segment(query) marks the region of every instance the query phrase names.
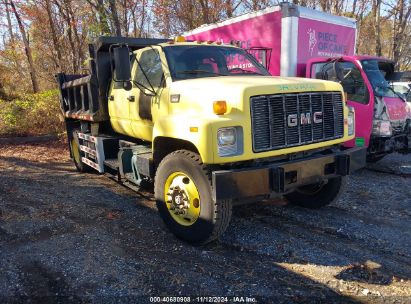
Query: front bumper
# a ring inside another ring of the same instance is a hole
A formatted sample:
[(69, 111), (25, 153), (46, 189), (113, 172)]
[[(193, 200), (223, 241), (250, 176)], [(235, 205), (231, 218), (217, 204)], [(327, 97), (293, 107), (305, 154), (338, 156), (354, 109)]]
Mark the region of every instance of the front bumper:
[(370, 139), (369, 153), (378, 155), (379, 154), (385, 154), (394, 152), (405, 153), (411, 153), (411, 120), (408, 120), (404, 128), (393, 135), (388, 137), (378, 136), (373, 135)]
[(248, 198), (264, 196), (268, 196), (272, 193), (283, 194), (299, 186), (318, 182), (330, 178), (347, 175), (356, 170), (365, 166), (366, 160), (366, 148), (362, 147), (357, 147), (326, 155), (318, 155), (293, 161), (281, 162), (263, 166), (229, 170), (214, 171), (212, 174), (213, 190), (213, 196), (214, 200), (218, 200)]

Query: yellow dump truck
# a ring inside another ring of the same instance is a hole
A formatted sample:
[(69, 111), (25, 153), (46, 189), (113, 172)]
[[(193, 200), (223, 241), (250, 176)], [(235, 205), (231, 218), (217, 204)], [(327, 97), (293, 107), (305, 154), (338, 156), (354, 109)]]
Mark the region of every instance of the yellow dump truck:
[(345, 149), (340, 144), (354, 138), (354, 111), (346, 105), (342, 87), (337, 83), (319, 80), (273, 77), (256, 59), (241, 48), (210, 41), (187, 42), (152, 39), (101, 37), (90, 47), (89, 70), (88, 75), (70, 75), (62, 73), (57, 75), (61, 96), (61, 108), (65, 117), (70, 152), (76, 168), (82, 172), (92, 170), (108, 174), (120, 182), (136, 190), (153, 185), (158, 210), (165, 224), (177, 237), (194, 244), (202, 244), (218, 238), (225, 230), (230, 220), (233, 205), (280, 196), (285, 196), (290, 203), (310, 208), (319, 208), (335, 201), (342, 192), (346, 175), (363, 166), (365, 162), (365, 150), (360, 147)]

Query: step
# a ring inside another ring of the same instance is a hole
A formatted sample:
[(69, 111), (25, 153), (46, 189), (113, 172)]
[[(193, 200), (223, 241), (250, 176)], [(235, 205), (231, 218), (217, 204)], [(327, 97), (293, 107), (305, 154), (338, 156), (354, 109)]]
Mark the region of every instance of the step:
[(119, 163), (118, 159), (114, 158), (115, 159), (108, 159), (104, 160), (104, 165), (112, 169), (117, 170), (119, 169)]

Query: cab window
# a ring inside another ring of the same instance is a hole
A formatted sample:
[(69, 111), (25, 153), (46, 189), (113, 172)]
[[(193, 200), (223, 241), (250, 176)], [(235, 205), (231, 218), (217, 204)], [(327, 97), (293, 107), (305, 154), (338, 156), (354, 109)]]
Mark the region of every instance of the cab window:
[(143, 86), (147, 88), (151, 88), (151, 86), (155, 87), (162, 87), (163, 85), (164, 76), (162, 68), (161, 61), (158, 51), (154, 49), (149, 49), (142, 53), (138, 62), (134, 81), (135, 80), (138, 84)]
[[(344, 90), (347, 94), (347, 98), (348, 100), (364, 104), (367, 104), (369, 101), (369, 97), (368, 90), (365, 83), (360, 71), (353, 62), (340, 62), (341, 66), (343, 70), (344, 78), (341, 82)], [(324, 75), (325, 70), (332, 69), (332, 65), (328, 63), (315, 63), (312, 67), (311, 73), (315, 78), (322, 79), (322, 75)], [(336, 79), (328, 79), (331, 80), (336, 81)]]

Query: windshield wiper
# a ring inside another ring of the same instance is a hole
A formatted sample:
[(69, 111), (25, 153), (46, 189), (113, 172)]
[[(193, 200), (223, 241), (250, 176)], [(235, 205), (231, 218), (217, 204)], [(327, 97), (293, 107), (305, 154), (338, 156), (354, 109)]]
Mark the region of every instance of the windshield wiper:
[[(236, 67), (238, 68), (234, 68), (228, 71), (230, 72), (234, 70), (238, 70), (242, 72), (244, 72), (244, 74), (254, 74), (264, 76), (269, 76), (258, 72), (247, 70), (240, 68)], [(240, 73), (239, 75), (241, 75)]]
[(228, 76), (225, 74), (223, 74), (211, 71), (203, 70), (197, 69), (199, 70), (191, 70), (177, 71), (176, 74), (209, 74), (221, 76)]

